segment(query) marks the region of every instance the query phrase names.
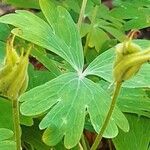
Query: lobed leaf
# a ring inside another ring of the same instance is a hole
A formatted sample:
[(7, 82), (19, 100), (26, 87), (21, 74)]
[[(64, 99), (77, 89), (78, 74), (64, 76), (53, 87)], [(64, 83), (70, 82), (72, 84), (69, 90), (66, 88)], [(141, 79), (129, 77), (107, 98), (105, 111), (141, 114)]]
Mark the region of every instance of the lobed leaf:
[[(110, 98), (108, 94), (100, 87), (89, 79), (80, 77), (75, 73), (66, 73), (50, 81), (27, 92), (20, 97), (20, 101), (24, 103), (21, 104), (21, 113), (27, 116), (34, 116), (38, 115), (42, 113), (48, 112), (39, 125), (41, 129), (47, 128), (43, 136), (44, 141), (49, 145), (52, 146), (56, 144), (64, 137), (64, 143), (66, 148), (71, 148), (75, 146), (79, 141), (81, 137), (83, 131), (86, 113), (89, 113), (92, 124), (96, 132), (99, 132), (107, 113), (110, 103)], [(116, 107), (111, 120), (107, 129), (103, 137), (108, 137), (110, 138), (115, 137), (118, 133), (117, 125), (118, 126), (125, 131), (128, 131), (129, 127), (126, 119), (119, 109)]]
[[(52, 29), (53, 25), (52, 27), (43, 20), (38, 17), (30, 12), (22, 10), (18, 10), (15, 14), (10, 14), (3, 16), (0, 18), (0, 22), (10, 24), (20, 29), (16, 29), (12, 30), (13, 33), (20, 37), (29, 41), (45, 48), (57, 54), (63, 58), (71, 64), (74, 69), (78, 71), (82, 71), (83, 67), (83, 63), (84, 58), (83, 57), (83, 53), (81, 45), (80, 37), (78, 33), (77, 29), (72, 19), (69, 14), (64, 8), (60, 7), (58, 9), (59, 16), (61, 23), (59, 26), (60, 32), (58, 33)], [(64, 37), (64, 38), (60, 37), (60, 34), (64, 34), (63, 28), (67, 27), (65, 26), (69, 27), (67, 29), (67, 33), (71, 33)], [(65, 40), (66, 36), (67, 40)], [(68, 42), (66, 41), (69, 40)]]
[(46, 0), (41, 0), (39, 1), (41, 9), (46, 18), (48, 22), (51, 26), (56, 35), (61, 39), (63, 39), (65, 43), (66, 43), (69, 48), (67, 52), (70, 56), (74, 62), (76, 65), (76, 63), (78, 64), (80, 69), (84, 68), (83, 67), (84, 60), (82, 46), (80, 36), (77, 29), (76, 25), (73, 21), (69, 13), (62, 7), (56, 7), (56, 6), (52, 1)]

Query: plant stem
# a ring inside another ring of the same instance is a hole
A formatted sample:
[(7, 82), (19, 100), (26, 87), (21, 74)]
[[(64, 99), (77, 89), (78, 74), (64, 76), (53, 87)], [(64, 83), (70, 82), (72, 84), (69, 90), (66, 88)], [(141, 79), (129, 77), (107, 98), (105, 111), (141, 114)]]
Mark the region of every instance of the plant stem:
[(113, 150), (111, 141), (112, 140), (108, 139), (108, 143), (109, 147), (110, 150)]
[(115, 107), (116, 101), (119, 94), (121, 88), (122, 82), (116, 82), (115, 88), (114, 91), (112, 98), (112, 99), (109, 111), (108, 112), (104, 122), (100, 131), (95, 140), (93, 145), (92, 146), (90, 150), (96, 150), (96, 149), (98, 146), (102, 138), (102, 136), (107, 127), (107, 126), (112, 115), (113, 111)]
[(81, 140), (82, 146), (84, 150), (88, 150), (86, 144), (84, 134), (82, 134)]
[(12, 106), (13, 112), (13, 116), (14, 130), (15, 136), (16, 146), (16, 150), (21, 150), (21, 137), (20, 128), (19, 113), (19, 106), (18, 99), (14, 99), (13, 101), (12, 99), (12, 104), (13, 108)]
[(88, 150), (90, 150), (90, 147), (89, 142), (86, 137), (85, 135), (84, 137), (87, 149)]
[(91, 36), (93, 28), (97, 14), (98, 8), (97, 4), (94, 8), (92, 15), (91, 22), (91, 24), (90, 29), (88, 35), (87, 33), (86, 42), (84, 48), (84, 55), (85, 57), (88, 49), (88, 46)]
[(80, 30), (81, 26), (84, 15), (87, 2), (87, 0), (83, 0), (82, 3), (82, 4), (79, 17), (77, 25), (80, 32)]
[(80, 150), (84, 150), (80, 142), (79, 141), (79, 146)]

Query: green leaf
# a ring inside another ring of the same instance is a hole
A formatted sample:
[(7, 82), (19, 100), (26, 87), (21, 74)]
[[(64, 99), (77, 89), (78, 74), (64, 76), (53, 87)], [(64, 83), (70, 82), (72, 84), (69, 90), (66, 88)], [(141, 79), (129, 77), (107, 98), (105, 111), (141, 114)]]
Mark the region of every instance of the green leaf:
[(145, 0), (145, 2), (142, 0), (143, 1), (139, 0), (140, 1), (132, 0), (132, 3), (131, 0), (129, 1), (123, 2), (119, 5), (121, 6), (115, 7), (115, 8), (111, 10), (111, 15), (117, 18), (126, 19), (132, 19), (146, 17), (144, 16), (149, 15), (148, 13), (150, 10), (149, 8), (150, 4), (147, 0)]
[(100, 5), (101, 1), (102, 0), (91, 0), (94, 4), (99, 5)]
[(6, 47), (5, 43), (0, 41), (0, 66), (2, 66), (4, 61), (5, 53), (5, 45)]
[(13, 141), (9, 139), (12, 138), (14, 134), (13, 133), (11, 130), (4, 128), (0, 128), (0, 150), (11, 150), (9, 149), (14, 150), (16, 150), (16, 143)]
[[(43, 64), (40, 64), (44, 66), (45, 66), (45, 70), (48, 69), (51, 74), (51, 77), (56, 77), (61, 74), (61, 72), (58, 68), (58, 67), (53, 60), (49, 57), (48, 58), (48, 54), (47, 51), (43, 48), (32, 44), (28, 44), (30, 43), (26, 41), (19, 38), (16, 38), (15, 42), (14, 46), (15, 44), (16, 49), (22, 49), (22, 46), (25, 50), (28, 46), (29, 48), (29, 45), (33, 47), (32, 48), (30, 55), (34, 57), (38, 61)], [(54, 56), (56, 56), (55, 53)], [(31, 61), (33, 60), (32, 58)]]
[[(112, 83), (113, 81), (112, 73), (114, 58), (115, 60), (115, 47), (114, 47), (109, 50), (108, 50), (100, 55), (94, 60), (91, 63), (86, 69), (84, 73), (87, 75), (95, 75), (100, 77), (106, 80), (107, 81)], [(131, 88), (142, 87), (149, 87), (150, 85), (150, 81), (149, 74), (146, 72), (150, 72), (150, 64), (144, 64), (140, 70), (135, 77), (127, 81), (122, 85), (125, 87)], [(134, 41), (142, 47), (142, 49), (145, 49), (149, 47), (149, 41), (147, 40), (136, 40)]]
[[(124, 19), (132, 19), (138, 17), (140, 16), (138, 15), (141, 15), (139, 12), (140, 9), (138, 9), (135, 7), (134, 7), (133, 3), (129, 2), (122, 4), (122, 6), (114, 8), (114, 10), (113, 8), (111, 12), (112, 16), (113, 16), (117, 18)], [(127, 10), (128, 8), (128, 12)]]
[(129, 113), (135, 113), (139, 115), (139, 116), (143, 115), (142, 116), (150, 117), (150, 98), (148, 97), (143, 89), (134, 89), (126, 88), (122, 88), (120, 95), (119, 95), (117, 103), (119, 108), (121, 109), (121, 111)]
[(118, 42), (118, 40), (114, 39), (110, 39), (104, 43), (102, 47), (102, 52), (100, 53), (102, 53), (115, 46)]
[(72, 53), (71, 57), (74, 57), (74, 63), (79, 63), (81, 69), (83, 66), (83, 53), (81, 41), (76, 25), (73, 21), (70, 15), (64, 8), (60, 7), (56, 7), (53, 2), (52, 2), (48, 0), (39, 0), (41, 9), (47, 20), (51, 26), (56, 35), (61, 39), (65, 40), (64, 41), (70, 49), (68, 49), (69, 53)]
[[(150, 14), (149, 16), (150, 10), (149, 5), (150, 3), (146, 1), (145, 2), (143, 1), (136, 1), (132, 0), (132, 2), (130, 1), (123, 2), (119, 5), (121, 6), (116, 7), (111, 11), (111, 15), (117, 18), (124, 19), (128, 20), (124, 23), (123, 28), (126, 32), (127, 31), (131, 29), (140, 29), (145, 28), (150, 26), (150, 18), (149, 20)], [(133, 4), (134, 2), (134, 6)]]
[(0, 128), (0, 141), (2, 141), (10, 138), (13, 137), (13, 132), (11, 130), (4, 128)]
[(145, 28), (150, 26), (150, 19), (149, 18), (150, 16), (145, 16), (147, 17), (136, 18), (132, 20), (126, 22), (123, 27), (124, 30), (127, 31), (131, 29), (140, 29)]
[(0, 98), (0, 115), (1, 113), (0, 117), (0, 121), (1, 119), (0, 124), (0, 128), (7, 128), (13, 130), (13, 124), (12, 113), (11, 102), (1, 97)]
[(34, 66), (29, 65), (28, 74), (29, 72), (29, 80), (30, 78), (28, 85), (28, 90), (40, 85), (41, 85), (49, 81), (55, 77), (48, 71), (46, 70), (39, 71), (41, 70), (36, 70), (32, 67)]
[(113, 38), (114, 36), (117, 40), (122, 41), (125, 39), (125, 34), (122, 30), (122, 22), (124, 22), (124, 21), (117, 19), (110, 15), (110, 13), (109, 8), (102, 4), (98, 7), (95, 8), (97, 8), (97, 12), (93, 10), (93, 8), (92, 6), (92, 10), (89, 11), (87, 15), (88, 18), (91, 23), (86, 23), (86, 22), (82, 24), (81, 32), (81, 36), (85, 36), (87, 33), (88, 45), (90, 47), (95, 47), (95, 48), (99, 53), (99, 50), (101, 50), (104, 43), (105, 43), (110, 39), (110, 35), (112, 35)]
[(34, 123), (32, 118), (31, 117), (27, 117), (22, 115), (20, 115), (20, 121), (21, 125), (30, 126), (32, 126)]
[(39, 130), (37, 123), (37, 121), (35, 121), (34, 124), (35, 125), (30, 127), (22, 126), (22, 141), (24, 141), (24, 142), (29, 144), (33, 146), (31, 147), (34, 147), (34, 149), (39, 150), (50, 150), (50, 147), (45, 145), (41, 139), (42, 139), (42, 131)]
[(101, 50), (102, 45), (109, 39), (108, 35), (101, 29), (98, 27), (94, 26), (92, 30), (89, 32), (90, 36), (89, 42), (88, 46), (92, 48), (92, 47), (96, 47), (95, 48), (98, 53), (100, 49)]
[(126, 36), (124, 35), (126, 34), (121, 31), (113, 27), (105, 26), (99, 26), (102, 28), (107, 32), (109, 33), (114, 37), (121, 42), (125, 40)]
[(101, 5), (102, 6), (104, 6), (98, 11), (102, 11), (102, 12), (98, 14), (99, 22), (100, 27), (102, 24), (104, 26), (105, 25), (116, 28), (117, 29), (119, 30), (117, 31), (121, 31), (122, 30), (122, 26), (124, 22), (124, 20), (117, 18), (113, 17), (111, 14), (109, 9), (108, 8), (108, 7)]
[(82, 3), (83, 2), (79, 0), (73, 1), (69, 0), (65, 0), (65, 2), (64, 0), (62, 4), (60, 0), (60, 5), (64, 6), (64, 7), (68, 9), (66, 10), (70, 10), (73, 11), (78, 14), (80, 12), (80, 8)]
[(0, 41), (6, 41), (7, 38), (10, 33), (10, 29), (8, 25), (0, 23)]
[[(56, 150), (61, 150), (59, 149), (63, 150), (67, 150), (64, 146), (63, 142), (62, 141), (56, 145), (53, 149)], [(71, 150), (72, 150), (72, 149), (71, 148)], [(77, 150), (78, 150), (78, 149), (77, 148)], [(80, 150), (80, 149), (79, 148), (79, 150)]]
[[(149, 118), (150, 118), (150, 98), (148, 94), (149, 90), (146, 90), (142, 88), (125, 88), (123, 86), (118, 97), (117, 104), (121, 111), (127, 113), (132, 113), (136, 114), (140, 116), (145, 116)], [(110, 88), (110, 84), (107, 82), (103, 80), (101, 80), (98, 84), (102, 86), (108, 93), (112, 93), (112, 89)]]
[[(60, 143), (59, 143), (54, 147), (52, 148), (55, 150), (69, 150), (65, 148), (62, 140)], [(79, 144), (73, 148), (69, 149), (72, 150), (81, 150), (81, 146), (79, 146)]]
[(63, 132), (59, 129), (58, 128), (58, 127), (54, 125), (50, 125), (50, 127), (46, 129), (44, 133), (42, 138), (45, 144), (46, 143), (48, 145), (53, 146), (58, 145), (61, 140), (62, 140), (63, 136)]
[(80, 31), (80, 35), (83, 39), (84, 35), (85, 37), (86, 35), (90, 30), (90, 25), (85, 23), (83, 23), (82, 22)]
[(0, 141), (0, 150), (16, 150), (16, 143), (14, 141), (6, 140), (4, 141)]
[(150, 73), (150, 64), (146, 63), (148, 64), (144, 64), (140, 70), (135, 77), (134, 77), (130, 80), (129, 80), (123, 84), (125, 85), (123, 86), (130, 88), (137, 88), (135, 87), (140, 88), (145, 87), (146, 88), (150, 88), (150, 79), (148, 73), (149, 71)]
[(61, 72), (58, 68), (56, 64), (49, 58), (48, 57), (46, 53), (45, 51), (44, 53), (44, 50), (40, 48), (34, 48), (31, 52), (32, 56), (34, 57), (46, 67), (51, 73), (51, 77), (56, 77), (61, 74)]
[[(15, 14), (12, 14), (6, 15), (0, 18), (0, 22), (1, 22), (13, 25), (19, 28), (20, 29), (14, 29), (12, 32), (18, 36), (29, 41), (34, 43), (47, 49), (57, 54), (63, 58), (71, 64), (74, 69), (80, 72), (82, 71), (84, 61), (82, 48), (79, 34), (77, 30), (76, 26), (68, 12), (63, 8), (62, 7), (58, 7), (58, 12), (59, 16), (56, 16), (61, 19), (61, 24), (59, 28), (61, 29), (59, 34), (57, 36), (57, 32), (52, 29), (54, 26), (52, 28), (44, 21), (30, 12), (22, 10), (18, 11), (17, 10)], [(63, 28), (67, 29), (66, 33), (71, 33), (69, 34), (63, 38), (61, 37), (60, 39), (60, 33), (64, 34)], [(69, 40), (70, 41), (66, 42), (68, 38), (69, 36)], [(68, 28), (65, 27), (67, 26)]]
[[(12, 106), (11, 101), (8, 101), (8, 100), (1, 97), (0, 98), (0, 115), (1, 113), (0, 117), (0, 121), (1, 119), (0, 124), (0, 128), (7, 128), (13, 130), (13, 125), (12, 110)], [(33, 125), (33, 121), (31, 117), (28, 117), (20, 115), (20, 121), (22, 125), (30, 126)]]
[(92, 62), (95, 58), (95, 57), (99, 56), (98, 55), (97, 51), (93, 48), (89, 49), (88, 48), (88, 53), (86, 55), (86, 63), (88, 64)]
[(119, 6), (125, 3), (132, 3), (130, 4), (134, 3), (134, 6), (146, 6), (146, 7), (150, 6), (150, 1), (148, 0), (137, 0), (139, 1), (135, 0), (114, 0), (113, 3), (115, 6)]
[(129, 121), (130, 125), (130, 131), (127, 133), (123, 133), (125, 132), (120, 131), (117, 137), (113, 139), (113, 142), (117, 150), (134, 150), (132, 149), (141, 150), (148, 150), (150, 139), (150, 128), (149, 123), (150, 125), (150, 120), (148, 118), (144, 117), (138, 117), (134, 115), (129, 114), (127, 115), (126, 115)]
[[(66, 148), (71, 148), (75, 146), (79, 141), (81, 137), (83, 131), (86, 112), (88, 112), (90, 116), (91, 122), (96, 132), (99, 132), (107, 113), (110, 103), (110, 96), (99, 86), (90, 80), (81, 75), (80, 77), (75, 73), (66, 73), (50, 81), (27, 92), (20, 97), (20, 101), (24, 103), (21, 104), (21, 113), (27, 116), (34, 116), (38, 115), (42, 113), (48, 112), (42, 120), (40, 124), (40, 128), (43, 129), (47, 128), (43, 136), (44, 142), (51, 146), (57, 144), (64, 136), (64, 144)], [(109, 125), (105, 132), (106, 133), (102, 136), (111, 138), (117, 135), (118, 131), (117, 126), (118, 126), (125, 131), (128, 131), (129, 127), (126, 119), (119, 109), (116, 107)]]
[(24, 8), (34, 8), (39, 9), (39, 7), (38, 0), (25, 0), (27, 1), (21, 0), (4, 0), (2, 1), (8, 4), (10, 4), (17, 7)]

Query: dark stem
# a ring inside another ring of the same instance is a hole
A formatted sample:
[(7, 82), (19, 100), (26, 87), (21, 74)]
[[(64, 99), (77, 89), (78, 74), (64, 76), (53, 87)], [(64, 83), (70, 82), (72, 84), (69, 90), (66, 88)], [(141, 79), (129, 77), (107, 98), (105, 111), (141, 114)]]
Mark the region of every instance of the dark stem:
[(108, 143), (109, 147), (110, 150), (113, 150), (112, 143), (110, 139), (108, 139)]

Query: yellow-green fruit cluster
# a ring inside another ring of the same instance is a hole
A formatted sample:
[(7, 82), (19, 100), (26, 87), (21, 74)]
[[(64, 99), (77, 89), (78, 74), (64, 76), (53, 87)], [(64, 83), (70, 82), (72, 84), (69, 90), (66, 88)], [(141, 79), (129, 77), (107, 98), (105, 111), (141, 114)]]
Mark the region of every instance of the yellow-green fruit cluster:
[(22, 93), (26, 90), (28, 83), (28, 75), (27, 71), (28, 67), (28, 62), (29, 51), (24, 55), (23, 53), (19, 56), (16, 51), (12, 46), (11, 44), (11, 40), (10, 39), (7, 41), (6, 52), (6, 57), (4, 61), (4, 64), (2, 68), (0, 68), (0, 95), (6, 97), (10, 99), (17, 99), (21, 93)]
[[(137, 56), (138, 58), (140, 57), (141, 47), (136, 44), (129, 40), (130, 41), (126, 41), (117, 45), (116, 48), (116, 59), (114, 64), (113, 75), (115, 79), (115, 81), (120, 82), (127, 80), (134, 76), (139, 70), (142, 64), (142, 63), (138, 62), (140, 63), (135, 62), (134, 64), (133, 62)], [(133, 65), (130, 65), (131, 64)]]

